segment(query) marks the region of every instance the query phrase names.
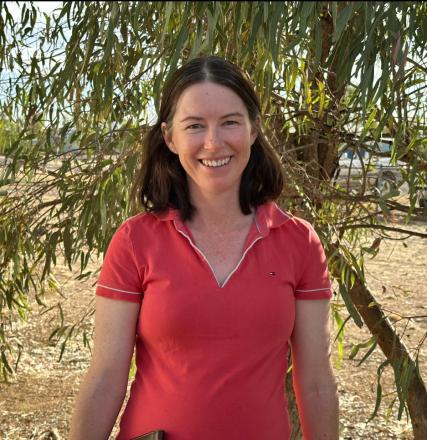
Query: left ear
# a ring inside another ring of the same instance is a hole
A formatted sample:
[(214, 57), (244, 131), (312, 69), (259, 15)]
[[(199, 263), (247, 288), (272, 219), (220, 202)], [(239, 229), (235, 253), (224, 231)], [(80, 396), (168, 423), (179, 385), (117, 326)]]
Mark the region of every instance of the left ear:
[(161, 129), (163, 138), (166, 144), (170, 151), (176, 154), (176, 150), (174, 146), (174, 144), (172, 140), (170, 131), (167, 127), (167, 123), (163, 122), (161, 124)]
[(254, 143), (260, 131), (261, 123), (261, 119), (259, 115), (258, 114), (255, 120), (251, 125), (251, 146)]

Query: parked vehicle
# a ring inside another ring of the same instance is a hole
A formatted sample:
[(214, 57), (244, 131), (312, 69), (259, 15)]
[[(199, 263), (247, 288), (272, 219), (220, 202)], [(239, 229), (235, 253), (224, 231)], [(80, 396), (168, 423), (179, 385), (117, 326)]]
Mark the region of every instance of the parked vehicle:
[(417, 194), (417, 198), (419, 206), (419, 207), (423, 208), (427, 208), (427, 187), (422, 188), (418, 189)]
[(334, 178), (335, 182), (348, 190), (359, 189), (364, 185), (365, 189), (382, 195), (387, 194), (394, 190), (399, 191), (403, 181), (403, 177), (402, 172), (407, 165), (406, 163), (399, 160), (394, 163), (391, 159), (391, 140), (380, 140), (382, 141), (369, 143), (366, 148), (360, 148), (356, 150), (350, 147), (343, 146), (339, 160), (339, 166)]

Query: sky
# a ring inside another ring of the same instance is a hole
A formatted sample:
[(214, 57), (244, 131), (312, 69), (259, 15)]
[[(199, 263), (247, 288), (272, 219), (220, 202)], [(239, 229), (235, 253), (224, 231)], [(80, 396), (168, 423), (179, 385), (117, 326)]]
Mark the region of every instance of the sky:
[[(62, 2), (58, 1), (34, 1), (33, 4), (40, 9), (41, 12), (45, 12), (47, 14), (51, 14), (53, 10), (62, 6)], [(6, 3), (9, 11), (14, 18), (20, 18), (21, 8), (24, 3), (29, 4), (31, 2), (13, 1), (7, 1)]]

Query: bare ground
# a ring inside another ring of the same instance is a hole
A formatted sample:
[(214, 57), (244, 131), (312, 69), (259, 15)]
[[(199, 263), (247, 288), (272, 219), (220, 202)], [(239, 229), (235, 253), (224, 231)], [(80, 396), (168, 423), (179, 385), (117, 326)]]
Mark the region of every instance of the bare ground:
[[(37, 305), (33, 305), (34, 312), (27, 322), (15, 321), (13, 335), (23, 344), (23, 351), (17, 375), (7, 383), (0, 383), (0, 439), (6, 440), (31, 439), (63, 439), (67, 437), (73, 403), (85, 370), (88, 365), (90, 353), (80, 340), (70, 342), (61, 362), (58, 362), (60, 349), (47, 341), (56, 323), (56, 311), (40, 315)], [(394, 397), (392, 371), (387, 367), (382, 381), (384, 398), (376, 418), (367, 424), (368, 419), (374, 408), (377, 382), (377, 368), (384, 359), (379, 347), (361, 366), (357, 366), (367, 349), (363, 349), (354, 359), (350, 360), (349, 355), (352, 345), (367, 340), (370, 335), (366, 328), (359, 329), (351, 321), (346, 327), (343, 360), (339, 363), (336, 343), (334, 347), (334, 359), (339, 387), (341, 436), (342, 440), (363, 439), (412, 439), (411, 426), (404, 414), (401, 421), (396, 420), (397, 405), (387, 410)], [(412, 237), (406, 241), (407, 247), (400, 241), (384, 242), (377, 257), (366, 262), (367, 269), (366, 274), (368, 284), (400, 333), (404, 333), (403, 338), (409, 349), (414, 353), (427, 331), (427, 239)], [(64, 296), (62, 301), (66, 323), (73, 323), (92, 304), (94, 279), (83, 282), (74, 280), (65, 266), (57, 266), (56, 276), (61, 283)], [(427, 353), (424, 345), (419, 354), (421, 375), (427, 381)], [(409, 227), (422, 232), (427, 232), (427, 223), (418, 223)], [(53, 306), (60, 297), (52, 294), (46, 301)], [(410, 319), (401, 319), (402, 315), (418, 317)], [(343, 308), (343, 319), (347, 316)], [(89, 330), (92, 322), (89, 318)], [(335, 324), (334, 333), (338, 330)]]

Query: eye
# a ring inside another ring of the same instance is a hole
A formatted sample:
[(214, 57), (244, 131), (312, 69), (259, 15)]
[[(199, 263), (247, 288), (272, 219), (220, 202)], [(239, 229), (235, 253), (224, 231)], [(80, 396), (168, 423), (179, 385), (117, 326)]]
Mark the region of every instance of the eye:
[(224, 125), (230, 126), (233, 125), (238, 125), (238, 122), (233, 120), (228, 120), (224, 122)]
[(186, 130), (194, 130), (202, 128), (202, 125), (197, 123), (196, 124), (192, 124), (186, 127)]

